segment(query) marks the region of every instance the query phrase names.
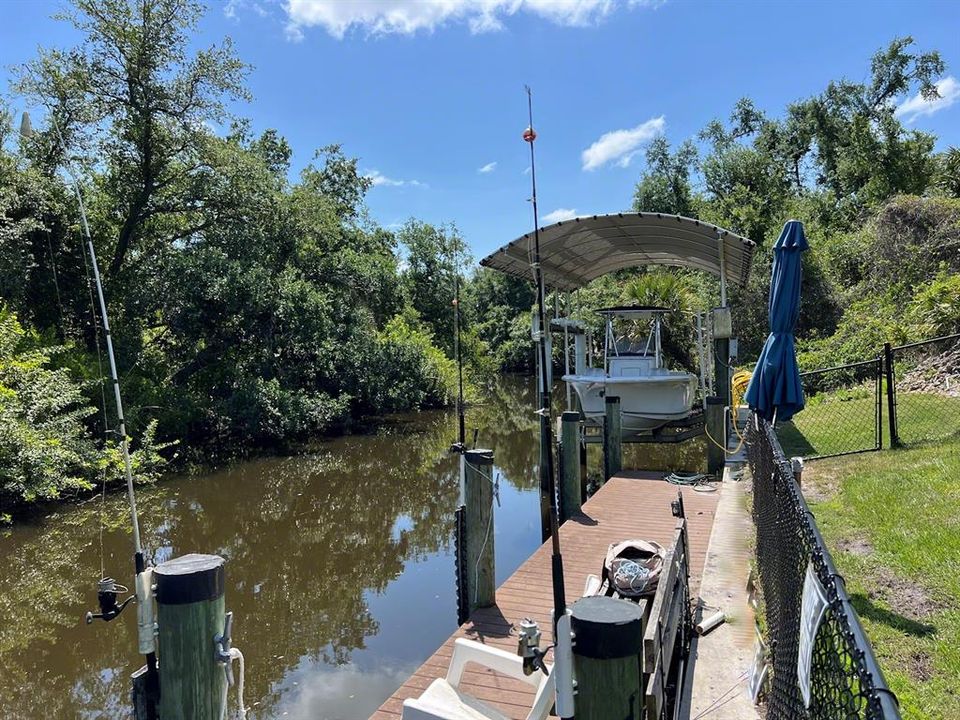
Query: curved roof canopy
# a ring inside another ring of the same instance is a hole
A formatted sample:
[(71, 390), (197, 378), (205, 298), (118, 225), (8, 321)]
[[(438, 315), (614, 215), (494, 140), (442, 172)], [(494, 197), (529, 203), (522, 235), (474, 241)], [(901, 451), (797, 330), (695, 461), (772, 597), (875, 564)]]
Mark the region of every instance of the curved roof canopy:
[[(747, 283), (755, 242), (713, 225), (681, 216), (655, 213), (621, 213), (581, 217), (540, 228), (541, 266), (546, 286), (562, 290), (576, 289), (605, 274), (624, 268), (647, 265), (669, 265), (701, 270), (719, 277), (721, 273), (720, 243), (722, 239), (724, 274), (728, 284), (743, 285)], [(532, 231), (513, 241), (482, 260), (481, 265), (518, 277), (532, 278), (533, 236)]]

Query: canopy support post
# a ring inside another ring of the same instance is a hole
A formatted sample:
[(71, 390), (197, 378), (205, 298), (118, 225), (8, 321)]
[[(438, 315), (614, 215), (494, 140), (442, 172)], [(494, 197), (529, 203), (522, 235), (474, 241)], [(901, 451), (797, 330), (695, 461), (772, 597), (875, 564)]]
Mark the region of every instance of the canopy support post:
[(722, 232), (718, 230), (717, 236), (718, 238), (718, 250), (720, 273), (720, 301), (722, 307), (727, 307), (727, 301), (726, 268), (724, 241)]

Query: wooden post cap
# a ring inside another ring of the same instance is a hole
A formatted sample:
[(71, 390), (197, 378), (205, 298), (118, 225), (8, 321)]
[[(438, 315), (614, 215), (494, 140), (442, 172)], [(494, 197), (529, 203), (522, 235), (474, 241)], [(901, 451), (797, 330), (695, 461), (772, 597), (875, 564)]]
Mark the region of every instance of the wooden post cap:
[(608, 404), (620, 403), (620, 398), (617, 396), (612, 396), (609, 395), (605, 396), (605, 403)]
[(635, 656), (641, 652), (643, 637), (643, 611), (640, 605), (629, 601), (605, 596), (583, 597), (572, 605), (571, 628), (576, 638), (574, 653), (582, 657), (598, 659), (611, 659)]
[(579, 422), (580, 418), (580, 413), (576, 411), (564, 411), (561, 418), (563, 422)]
[(492, 449), (474, 449), (465, 451), (465, 457), (467, 462), (473, 465), (489, 465), (493, 464), (494, 454)]
[(709, 396), (705, 398), (706, 405), (726, 405), (726, 402), (724, 398), (717, 396)]
[(167, 605), (188, 604), (216, 599), (225, 593), (225, 561), (222, 557), (215, 555), (191, 553), (160, 564), (154, 568), (153, 572), (157, 588), (157, 603)]

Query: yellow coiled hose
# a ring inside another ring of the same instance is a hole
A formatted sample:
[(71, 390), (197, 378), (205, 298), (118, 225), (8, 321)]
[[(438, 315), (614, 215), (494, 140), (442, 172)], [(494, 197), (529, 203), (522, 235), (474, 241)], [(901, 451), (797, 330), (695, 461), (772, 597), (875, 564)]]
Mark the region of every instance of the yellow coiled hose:
[(719, 447), (723, 449), (725, 453), (732, 455), (737, 453), (742, 446), (744, 439), (737, 425), (738, 408), (742, 403), (752, 375), (751, 371), (741, 370), (736, 372), (733, 376), (731, 384), (732, 389), (731, 406), (731, 419), (733, 428), (740, 441), (735, 449), (731, 451), (718, 442), (704, 429), (709, 440)]

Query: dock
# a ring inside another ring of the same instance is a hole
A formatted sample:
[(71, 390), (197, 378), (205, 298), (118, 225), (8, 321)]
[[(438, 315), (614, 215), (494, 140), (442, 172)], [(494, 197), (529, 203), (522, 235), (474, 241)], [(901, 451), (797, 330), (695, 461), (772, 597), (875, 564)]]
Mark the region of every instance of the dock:
[[(564, 560), (566, 597), (569, 604), (581, 597), (587, 575), (599, 574), (609, 544), (628, 539), (651, 540), (667, 546), (673, 538), (676, 520), (671, 513), (671, 503), (681, 491), (688, 525), (691, 563), (690, 589), (692, 597), (697, 597), (720, 492), (699, 492), (689, 487), (680, 488), (663, 480), (665, 473), (624, 471), (608, 481), (584, 504), (581, 515), (573, 517), (561, 526), (560, 535)], [(550, 563), (551, 550), (549, 541), (538, 548), (496, 591), (496, 606), (478, 610), (371, 716), (371, 720), (399, 720), (404, 699), (418, 696), (436, 679), (446, 674), (454, 641), (458, 638), (467, 638), (516, 653), (516, 626), (522, 618), (529, 617), (539, 622), (546, 644), (552, 643), (551, 625), (552, 595)], [(461, 684), (464, 691), (495, 707), (507, 717), (519, 720), (526, 717), (533, 699), (533, 691), (530, 686), (481, 669), (468, 669)]]

